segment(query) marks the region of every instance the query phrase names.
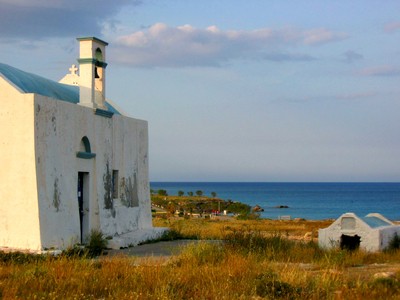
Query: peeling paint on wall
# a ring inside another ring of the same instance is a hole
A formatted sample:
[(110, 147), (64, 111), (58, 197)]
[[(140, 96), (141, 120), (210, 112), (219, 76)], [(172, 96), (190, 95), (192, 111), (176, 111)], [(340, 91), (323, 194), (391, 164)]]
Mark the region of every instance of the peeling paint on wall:
[[(8, 172), (1, 173), (1, 185), (0, 194), (2, 199), (13, 199), (13, 205), (4, 205), (0, 208), (1, 222), (5, 226), (0, 226), (0, 245), (17, 249), (43, 250), (43, 247), (65, 249), (80, 241), (81, 234), (77, 185), (77, 176), (80, 172), (85, 174), (84, 193), (84, 214), (82, 226), (83, 237), (93, 229), (101, 229), (105, 235), (115, 237), (135, 231), (135, 244), (144, 236), (148, 236), (152, 228), (149, 196), (147, 155), (148, 149), (147, 122), (116, 114), (111, 118), (105, 118), (94, 114), (90, 108), (36, 94), (28, 94), (17, 91), (12, 85), (0, 78), (0, 95), (3, 105), (0, 115), (0, 122), (3, 129), (3, 138), (0, 142), (4, 151), (1, 156), (2, 165)], [(89, 136), (91, 140), (93, 153), (98, 152), (95, 159), (83, 159), (75, 155), (82, 136)], [(119, 172), (117, 183), (121, 188), (121, 178), (125, 177), (124, 188), (119, 189), (119, 194), (112, 195), (112, 178), (114, 170)], [(127, 246), (129, 242), (122, 238), (115, 245)], [(16, 189), (15, 182), (24, 182)], [(123, 194), (124, 204), (118, 198)], [(15, 218), (15, 211), (18, 211), (19, 218)]]
[(51, 119), (53, 129), (54, 133), (57, 133), (56, 118), (54, 114)]
[(114, 217), (115, 219), (116, 213), (114, 206), (112, 194), (112, 174), (110, 170), (109, 163), (108, 159), (106, 162), (106, 170), (104, 176), (103, 174), (104, 194), (104, 208), (106, 209), (110, 209), (111, 211), (112, 217)]
[(132, 181), (132, 177), (124, 178), (124, 176), (121, 180), (121, 191), (122, 189), (121, 198), (121, 203), (127, 207), (135, 207), (139, 205), (138, 192), (137, 183), (137, 179), (136, 174), (133, 174), (133, 179)]
[(104, 205), (105, 209), (111, 209), (113, 208), (112, 189), (112, 175), (109, 166), (109, 161), (107, 161), (106, 164), (106, 171), (104, 175), (103, 174), (104, 193)]
[(54, 183), (53, 203), (53, 205), (58, 213), (59, 211), (59, 210), (61, 202), (60, 198), (61, 194), (61, 193), (58, 186), (58, 179), (56, 176)]

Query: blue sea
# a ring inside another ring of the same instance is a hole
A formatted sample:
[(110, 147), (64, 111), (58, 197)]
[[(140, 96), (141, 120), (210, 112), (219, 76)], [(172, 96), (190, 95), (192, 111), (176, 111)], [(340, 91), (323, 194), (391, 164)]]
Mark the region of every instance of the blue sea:
[[(151, 189), (155, 190), (164, 189), (171, 195), (177, 195), (179, 190), (186, 192), (201, 190), (205, 196), (210, 196), (211, 192), (215, 192), (218, 198), (242, 202), (252, 206), (259, 205), (265, 210), (261, 214), (261, 218), (277, 219), (281, 216), (288, 215), (292, 218), (302, 218), (311, 220), (335, 219), (345, 212), (353, 212), (360, 216), (364, 216), (369, 213), (374, 212), (380, 213), (391, 220), (400, 220), (400, 183), (275, 183), (253, 182), (151, 182)], [(275, 208), (281, 205), (285, 205), (290, 208)]]

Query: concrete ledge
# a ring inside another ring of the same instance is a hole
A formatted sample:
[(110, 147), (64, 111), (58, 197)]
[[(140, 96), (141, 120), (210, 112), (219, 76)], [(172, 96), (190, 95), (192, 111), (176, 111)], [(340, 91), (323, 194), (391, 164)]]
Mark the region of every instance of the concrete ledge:
[(113, 249), (118, 249), (135, 246), (143, 242), (159, 238), (167, 231), (170, 229), (162, 227), (155, 227), (151, 228), (142, 229), (117, 236), (115, 236), (110, 240), (108, 242), (108, 248)]
[(81, 152), (77, 152), (76, 155), (76, 157), (84, 159), (91, 159), (95, 157), (96, 155), (95, 153), (83, 152), (79, 151)]

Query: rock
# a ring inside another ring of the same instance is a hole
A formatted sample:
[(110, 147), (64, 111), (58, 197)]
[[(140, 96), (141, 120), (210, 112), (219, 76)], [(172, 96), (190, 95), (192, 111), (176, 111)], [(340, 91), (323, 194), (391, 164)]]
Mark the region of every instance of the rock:
[(289, 206), (285, 205), (280, 205), (276, 206), (276, 208), (289, 208)]
[(396, 276), (395, 272), (378, 272), (380, 273), (375, 273), (374, 275), (374, 279), (389, 278), (395, 278)]
[(265, 210), (263, 208), (258, 205), (257, 205), (253, 208), (253, 212), (262, 212)]
[(312, 238), (312, 232), (308, 232), (304, 235), (303, 239), (306, 240), (311, 240)]

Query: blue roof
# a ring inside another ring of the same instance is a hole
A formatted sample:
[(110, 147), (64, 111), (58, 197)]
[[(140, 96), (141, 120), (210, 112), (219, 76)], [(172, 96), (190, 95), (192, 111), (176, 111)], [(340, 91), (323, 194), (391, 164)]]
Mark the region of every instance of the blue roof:
[[(76, 104), (79, 103), (79, 87), (60, 83), (31, 73), (26, 72), (5, 64), (0, 63), (0, 73), (17, 87), (24, 93), (33, 93), (38, 94), (59, 100), (68, 102)], [(112, 106), (106, 102), (106, 106), (109, 111), (117, 114), (121, 114)]]
[(374, 216), (368, 216), (360, 218), (372, 228), (382, 227), (386, 226), (390, 226), (393, 225), (389, 223), (384, 220), (381, 219)]

